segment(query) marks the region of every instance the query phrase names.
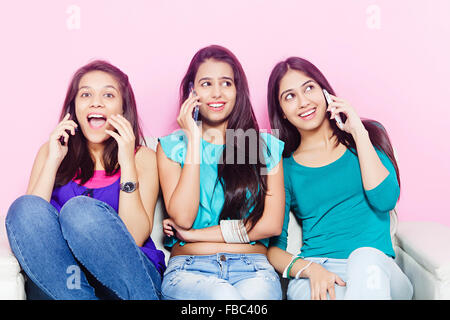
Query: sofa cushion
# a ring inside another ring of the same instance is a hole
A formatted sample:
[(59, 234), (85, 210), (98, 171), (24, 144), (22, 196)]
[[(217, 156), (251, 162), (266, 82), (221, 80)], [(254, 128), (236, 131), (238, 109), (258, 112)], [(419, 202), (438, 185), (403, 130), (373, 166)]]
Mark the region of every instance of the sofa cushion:
[(20, 271), (21, 269), (19, 264), (12, 252), (10, 248), (6, 233), (4, 219), (6, 217), (0, 217), (0, 290), (0, 300), (8, 300), (25, 299), (24, 283), (25, 284), (24, 278)]

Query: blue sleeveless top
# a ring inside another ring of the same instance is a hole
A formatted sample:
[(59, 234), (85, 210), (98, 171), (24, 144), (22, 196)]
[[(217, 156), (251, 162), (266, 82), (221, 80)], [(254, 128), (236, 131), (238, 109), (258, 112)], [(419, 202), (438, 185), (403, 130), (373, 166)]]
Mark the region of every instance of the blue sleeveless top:
[[(120, 172), (112, 177), (105, 177), (103, 171), (95, 171), (94, 177), (83, 185), (78, 184), (76, 181), (69, 181), (66, 185), (54, 188), (50, 202), (59, 212), (65, 203), (72, 198), (81, 195), (87, 196), (105, 202), (114, 209), (117, 214), (119, 205), (120, 181)], [(150, 237), (149, 237), (140, 249), (149, 259), (155, 266), (162, 276), (166, 268), (164, 253), (160, 250), (158, 250)], [(103, 179), (114, 180), (111, 184), (101, 187), (96, 184), (89, 183), (93, 180), (101, 181)]]

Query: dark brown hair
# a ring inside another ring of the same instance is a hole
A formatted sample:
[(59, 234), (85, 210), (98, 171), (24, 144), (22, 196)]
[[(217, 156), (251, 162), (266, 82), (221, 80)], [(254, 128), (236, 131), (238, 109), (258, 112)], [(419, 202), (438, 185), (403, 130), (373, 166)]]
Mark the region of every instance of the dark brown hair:
[[(86, 74), (92, 71), (102, 71), (107, 73), (114, 77), (119, 84), (119, 89), (121, 93), (123, 101), (123, 116), (131, 123), (135, 137), (135, 149), (138, 149), (140, 145), (145, 144), (145, 140), (139, 122), (134, 94), (127, 75), (118, 68), (107, 62), (100, 60), (96, 60), (78, 69), (73, 76), (68, 88), (59, 121), (61, 121), (67, 113), (70, 113), (71, 119), (78, 123), (75, 110), (75, 99), (77, 95), (81, 78)], [(58, 170), (55, 181), (55, 187), (67, 184), (72, 178), (80, 179), (82, 184), (88, 181), (94, 174), (95, 164), (88, 149), (86, 139), (81, 130), (78, 130), (75, 135), (70, 137), (68, 144), (68, 152), (61, 164)], [(118, 146), (114, 138), (110, 137), (104, 142), (105, 144), (102, 161), (107, 175), (113, 175), (120, 169), (117, 158)]]
[[(236, 100), (235, 105), (228, 118), (227, 129), (234, 129), (233, 141), (227, 140), (222, 154), (222, 158), (218, 165), (218, 177), (216, 182), (222, 185), (225, 197), (224, 205), (219, 219), (246, 219), (252, 228), (261, 217), (263, 213), (267, 186), (267, 177), (262, 172), (265, 167), (264, 158), (261, 154), (262, 147), (266, 145), (259, 134), (259, 127), (251, 104), (248, 84), (246, 76), (240, 63), (234, 54), (227, 49), (217, 45), (212, 45), (199, 50), (193, 57), (180, 86), (180, 107), (189, 95), (189, 83), (193, 82), (200, 65), (208, 59), (224, 62), (230, 65), (233, 70), (236, 89)], [(240, 134), (244, 134), (247, 130), (251, 130), (257, 134), (257, 157), (249, 152), (249, 148)], [(237, 156), (245, 156), (245, 161), (238, 161)], [(250, 215), (247, 214), (253, 208)], [(227, 152), (231, 148), (235, 149)]]
[[(283, 118), (283, 113), (279, 101), (279, 89), (280, 81), (290, 68), (302, 72), (317, 82), (322, 89), (326, 89), (331, 95), (336, 95), (333, 89), (323, 74), (317, 67), (307, 60), (297, 57), (291, 57), (286, 60), (279, 62), (273, 69), (269, 78), (267, 98), (268, 102), (268, 112), (272, 129), (278, 129), (280, 139), (285, 142), (285, 147), (283, 153), (283, 157), (289, 157), (298, 147), (301, 141), (301, 137), (299, 132), (295, 126), (291, 124), (288, 120)], [(396, 172), (398, 182), (400, 187), (400, 178), (399, 169), (395, 158), (393, 149), (388, 135), (384, 127), (378, 121), (367, 119), (362, 119), (362, 122), (369, 134), (370, 139), (374, 147), (382, 151), (386, 154), (393, 164)], [(351, 134), (339, 129), (335, 121), (329, 121), (334, 135), (337, 139), (337, 144), (342, 143), (352, 152), (356, 154), (356, 144)], [(342, 121), (346, 122), (346, 116), (341, 112)], [(328, 120), (330, 120), (331, 113), (327, 111)]]

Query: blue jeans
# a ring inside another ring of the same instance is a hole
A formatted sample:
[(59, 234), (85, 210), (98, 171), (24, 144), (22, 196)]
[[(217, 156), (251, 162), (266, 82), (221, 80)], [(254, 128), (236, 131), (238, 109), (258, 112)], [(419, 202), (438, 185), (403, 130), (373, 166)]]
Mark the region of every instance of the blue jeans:
[(250, 299), (255, 300), (267, 299), (272, 300), (278, 300), (282, 298), (281, 286), (278, 275), (264, 254), (242, 254), (218, 253), (213, 255), (186, 256), (182, 255), (173, 257), (169, 261), (168, 266), (163, 276), (162, 289), (162, 298), (169, 300), (234, 300)]
[[(411, 283), (392, 258), (389, 257), (379, 250), (371, 247), (364, 247), (354, 250), (347, 259), (315, 258), (306, 258), (304, 259), (319, 264), (329, 271), (336, 274), (346, 282), (346, 286), (340, 286), (335, 283), (335, 289), (336, 299), (359, 300), (365, 299), (368, 300), (408, 300), (412, 298), (413, 288)], [(307, 300), (311, 299), (310, 279), (305, 278), (291, 280), (288, 285), (287, 296), (288, 300)]]
[(139, 248), (114, 209), (104, 202), (83, 196), (73, 197), (61, 208), (60, 213), (48, 202), (37, 196), (27, 195), (19, 198), (10, 206), (6, 219), (6, 228), (11, 248), (28, 278), (42, 291), (43, 295), (52, 299), (65, 300), (73, 299), (82, 300), (95, 300), (100, 298), (96, 295), (96, 289), (88, 277), (108, 289), (119, 299), (159, 299), (160, 295), (161, 277), (154, 265)]

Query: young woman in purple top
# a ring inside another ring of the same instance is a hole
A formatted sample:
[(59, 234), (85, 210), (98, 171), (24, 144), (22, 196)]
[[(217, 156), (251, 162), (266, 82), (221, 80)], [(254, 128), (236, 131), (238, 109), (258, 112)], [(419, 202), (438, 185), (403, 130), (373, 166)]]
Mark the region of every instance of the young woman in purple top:
[(160, 299), (161, 275), (165, 271), (164, 254), (156, 248), (150, 237), (153, 224), (153, 215), (159, 189), (155, 152), (141, 144), (145, 143), (139, 123), (134, 95), (126, 74), (113, 65), (103, 61), (94, 61), (81, 68), (75, 73), (69, 86), (58, 124), (51, 134), (49, 140), (40, 148), (34, 163), (26, 194), (15, 201), (9, 209), (6, 224), (10, 245), (28, 279), (28, 298), (73, 299)]

